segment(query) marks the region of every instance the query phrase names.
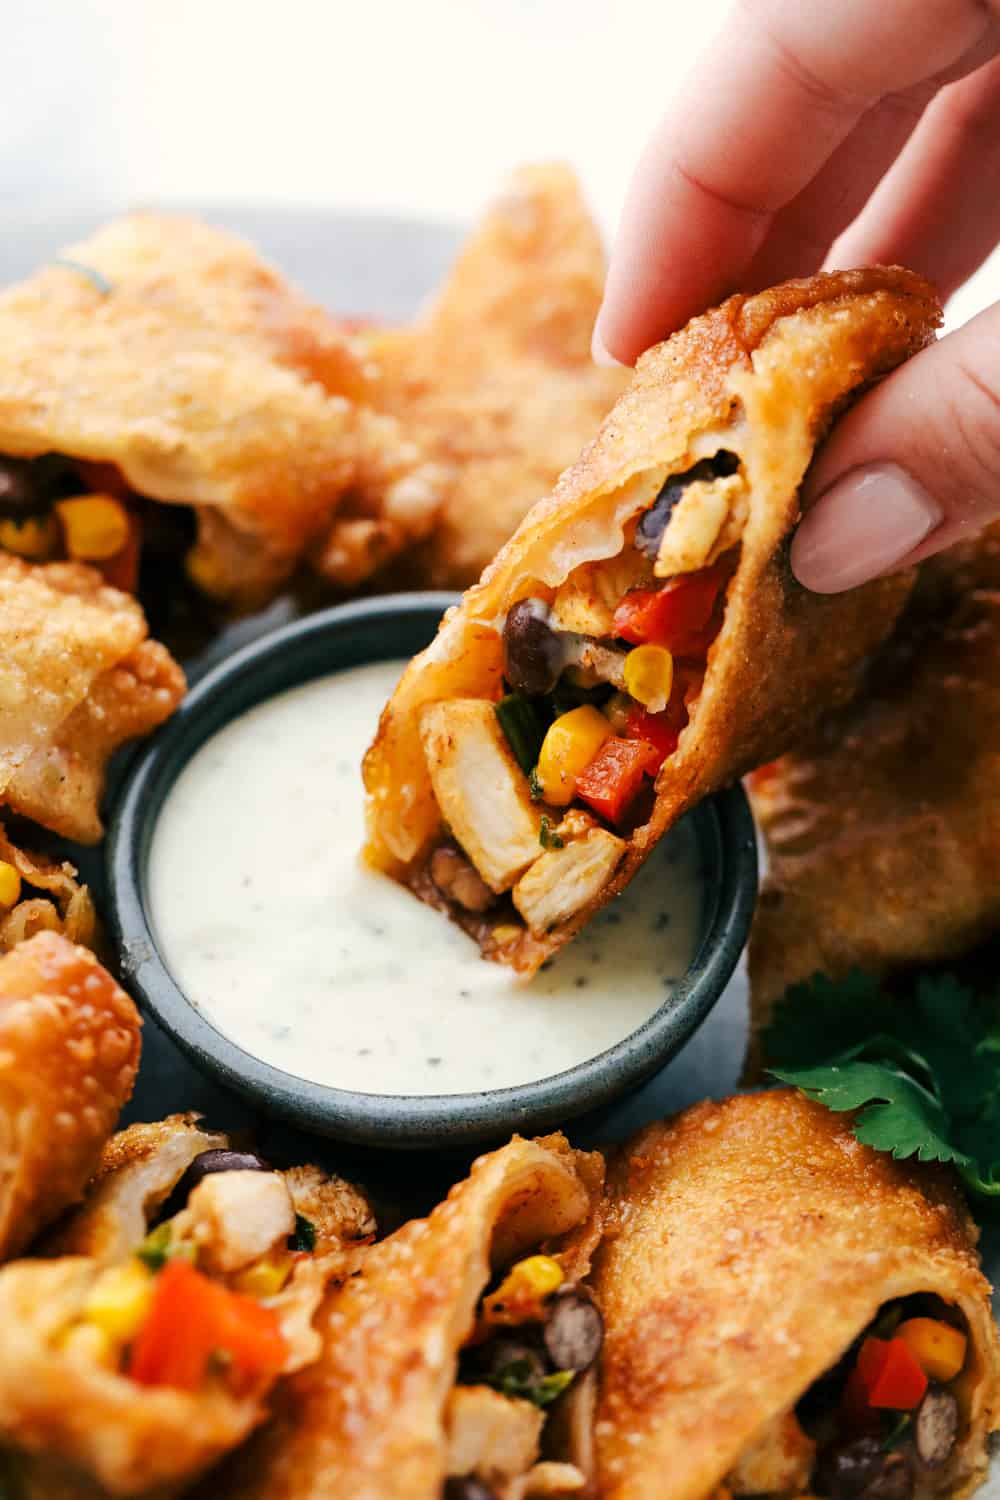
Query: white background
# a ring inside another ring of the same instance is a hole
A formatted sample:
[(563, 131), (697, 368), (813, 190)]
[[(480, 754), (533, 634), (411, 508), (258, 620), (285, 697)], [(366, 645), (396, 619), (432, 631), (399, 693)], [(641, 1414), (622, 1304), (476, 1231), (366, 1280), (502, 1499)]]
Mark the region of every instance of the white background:
[[(37, 216), (65, 197), (85, 206), (177, 200), (219, 200), (375, 207), (446, 219), (468, 219), (517, 161), (561, 155), (575, 162), (602, 224), (613, 229), (633, 156), (678, 82), (724, 20), (723, 0), (324, 0), (0, 0), (1, 119), (0, 138), (0, 210)], [(1000, 295), (1000, 263), (995, 263), (953, 310), (952, 322)]]

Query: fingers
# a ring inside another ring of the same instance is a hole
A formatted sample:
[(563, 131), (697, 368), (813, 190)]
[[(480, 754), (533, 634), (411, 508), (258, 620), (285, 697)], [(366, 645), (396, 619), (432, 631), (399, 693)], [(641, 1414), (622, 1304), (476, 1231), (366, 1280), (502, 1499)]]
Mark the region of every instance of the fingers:
[(905, 150), (860, 217), (834, 247), (829, 258), (833, 266), (900, 262), (926, 274), (947, 298), (979, 267), (1000, 239), (1000, 58), (995, 59), (967, 78), (944, 89), (932, 103)]
[(919, 354), (861, 400), (839, 423), (809, 474), (803, 498), (808, 510), (793, 540), (791, 558), (794, 573), (806, 587), (822, 593), (838, 592), (937, 552), (1000, 517), (1000, 302), (951, 335)]
[(723, 34), (700, 62), (676, 104), (643, 153), (628, 193), (594, 342), (627, 363), (702, 307), (718, 300), (737, 285), (768, 236), (777, 214), (803, 192), (868, 110), (884, 95), (904, 92), (955, 67), (993, 28), (991, 12), (975, 0), (837, 0), (744, 0), (732, 13)]

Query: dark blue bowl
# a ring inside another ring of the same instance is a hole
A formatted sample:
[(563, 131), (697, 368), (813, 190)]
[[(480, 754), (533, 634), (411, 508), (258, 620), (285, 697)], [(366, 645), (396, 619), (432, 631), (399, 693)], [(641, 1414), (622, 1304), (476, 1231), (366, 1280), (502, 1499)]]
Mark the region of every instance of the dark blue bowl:
[(112, 921), (124, 983), (199, 1067), (261, 1108), (313, 1132), (362, 1145), (409, 1149), (479, 1145), (517, 1132), (535, 1133), (603, 1108), (638, 1088), (683, 1046), (720, 997), (738, 960), (748, 932), (757, 888), (756, 844), (749, 807), (739, 786), (710, 798), (689, 815), (697, 835), (705, 883), (702, 938), (686, 976), (661, 1008), (638, 1030), (594, 1058), (550, 1078), (515, 1087), (473, 1093), (427, 1096), (366, 1094), (319, 1085), (274, 1068), (235, 1045), (189, 1002), (158, 952), (147, 907), (146, 870), (153, 829), (161, 807), (181, 769), (202, 743), (231, 719), (267, 697), (311, 679), (374, 660), (409, 657), (431, 641), (450, 595), (416, 594), (373, 599), (332, 608), (279, 629), (236, 652), (201, 678), (173, 717), (134, 761), (112, 818), (107, 853)]

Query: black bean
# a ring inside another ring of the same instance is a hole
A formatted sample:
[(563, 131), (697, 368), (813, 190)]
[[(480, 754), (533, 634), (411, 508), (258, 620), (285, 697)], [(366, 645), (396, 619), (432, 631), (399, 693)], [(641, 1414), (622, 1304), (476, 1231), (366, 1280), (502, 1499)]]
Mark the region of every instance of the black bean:
[(914, 1489), (913, 1471), (907, 1453), (901, 1449), (885, 1450), (881, 1442), (873, 1436), (864, 1436), (846, 1443), (829, 1447), (822, 1454), (816, 1480), (817, 1491), (835, 1500), (912, 1500)]
[(498, 1381), (511, 1371), (515, 1371), (519, 1382), (527, 1386), (541, 1382), (549, 1372), (544, 1350), (536, 1343), (531, 1342), (529, 1337), (520, 1338), (500, 1336), (471, 1351), (471, 1362), (479, 1378), (488, 1382)]
[(540, 697), (551, 691), (558, 680), (564, 664), (562, 646), (558, 634), (549, 626), (547, 606), (539, 599), (523, 599), (508, 610), (503, 633), (505, 676), (512, 687), (530, 697)]
[(914, 1437), (917, 1454), (923, 1465), (928, 1468), (935, 1468), (946, 1462), (953, 1452), (958, 1435), (959, 1421), (958, 1403), (953, 1393), (938, 1385), (931, 1385), (922, 1400), (914, 1418)]
[(651, 508), (641, 517), (636, 530), (635, 542), (636, 548), (653, 562), (657, 557), (662, 539), (673, 509), (682, 497), (688, 485), (696, 481), (706, 481), (736, 473), (739, 466), (738, 458), (723, 449), (712, 458), (701, 460), (682, 474), (670, 477), (665, 483)]
[(495, 1492), (481, 1480), (472, 1475), (465, 1476), (453, 1476), (446, 1479), (443, 1492), (444, 1500), (496, 1500)]
[(584, 1371), (595, 1361), (603, 1345), (604, 1328), (602, 1315), (588, 1292), (579, 1287), (569, 1287), (560, 1291), (552, 1300), (543, 1333), (545, 1347), (556, 1370)]
[(237, 1151), (226, 1148), (214, 1148), (201, 1153), (190, 1163), (157, 1216), (161, 1222), (183, 1209), (192, 1190), (207, 1176), (222, 1172), (237, 1171), (272, 1171), (271, 1167), (254, 1153)]

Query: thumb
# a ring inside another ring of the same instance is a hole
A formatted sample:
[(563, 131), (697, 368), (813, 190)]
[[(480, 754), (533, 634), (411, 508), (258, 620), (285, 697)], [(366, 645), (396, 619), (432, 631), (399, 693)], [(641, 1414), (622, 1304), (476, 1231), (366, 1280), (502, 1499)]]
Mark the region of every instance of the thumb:
[(806, 588), (832, 594), (918, 561), (979, 530), (1000, 515), (1000, 304), (995, 305), (955, 332), (918, 354), (862, 399), (835, 428), (806, 479), (803, 496), (806, 513), (792, 542), (791, 560), (794, 573)]

